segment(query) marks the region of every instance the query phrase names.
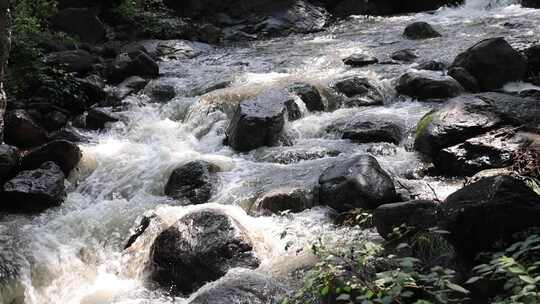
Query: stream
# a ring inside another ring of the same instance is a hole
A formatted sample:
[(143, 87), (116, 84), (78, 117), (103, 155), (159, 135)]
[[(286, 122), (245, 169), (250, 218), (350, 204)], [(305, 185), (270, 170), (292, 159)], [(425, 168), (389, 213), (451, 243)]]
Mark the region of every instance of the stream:
[[(353, 17), (330, 26), (324, 32), (278, 38), (235, 45), (217, 46), (196, 43), (190, 44), (196, 58), (164, 59), (160, 64), (162, 81), (173, 84), (177, 93), (175, 98), (165, 104), (152, 102), (145, 94), (128, 96), (119, 114), (123, 119), (102, 133), (84, 132), (91, 142), (80, 145), (84, 158), (68, 179), (68, 197), (63, 205), (35, 216), (7, 215), (0, 218), (0, 248), (21, 263), (28, 304), (104, 304), (185, 303), (188, 299), (172, 296), (145, 286), (142, 261), (122, 253), (131, 229), (142, 215), (152, 213), (174, 220), (191, 211), (206, 208), (219, 209), (231, 216), (247, 229), (261, 263), (259, 271), (287, 279), (289, 271), (311, 263), (310, 245), (319, 238), (330, 244), (339, 245), (361, 238), (379, 239), (376, 231), (334, 226), (330, 209), (317, 207), (295, 214), (252, 217), (244, 211), (247, 205), (263, 193), (276, 189), (291, 187), (312, 188), (325, 168), (356, 154), (368, 153), (375, 156), (383, 168), (404, 185), (415, 185), (414, 189), (422, 189), (417, 197), (443, 199), (462, 186), (463, 181), (430, 177), (418, 178), (415, 172), (424, 165), (412, 147), (415, 125), (424, 114), (441, 105), (395, 96), (392, 81), (404, 72), (415, 68), (416, 64), (380, 64), (354, 69), (344, 65), (341, 59), (354, 53), (367, 53), (387, 62), (392, 52), (406, 48), (416, 49), (422, 61), (435, 60), (451, 63), (457, 54), (482, 39), (501, 36), (518, 49), (538, 40), (540, 36), (540, 10), (526, 9), (509, 1), (470, 0), (459, 8), (443, 8), (434, 12), (392, 17)], [(268, 147), (241, 154), (223, 144), (231, 111), (238, 102), (268, 89), (284, 87), (299, 81), (314, 84), (323, 90), (334, 80), (347, 75), (358, 75), (369, 78), (385, 94), (384, 106), (347, 108), (321, 113), (309, 113), (304, 109), (302, 119), (286, 123), (286, 132), (293, 140), (293, 146)], [(164, 195), (163, 189), (171, 172), (177, 167), (193, 160), (206, 160), (220, 166), (218, 190), (206, 205), (184, 206)], [(359, 144), (341, 139), (328, 130), (332, 126), (357, 117), (384, 118), (405, 125), (408, 134), (398, 146), (386, 143)], [(401, 34), (405, 26), (414, 21), (427, 21), (443, 34), (442, 38), (423, 40), (407, 40)], [(225, 81), (232, 83), (227, 87), (200, 96), (200, 90)], [(520, 90), (525, 84), (516, 83), (506, 86), (507, 90)], [(313, 159), (302, 159), (305, 154), (320, 156)]]

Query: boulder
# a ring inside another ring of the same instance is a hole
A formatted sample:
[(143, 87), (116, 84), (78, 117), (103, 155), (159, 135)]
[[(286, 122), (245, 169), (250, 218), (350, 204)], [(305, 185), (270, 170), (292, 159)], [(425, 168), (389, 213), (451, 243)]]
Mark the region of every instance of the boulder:
[(451, 233), (446, 237), (454, 244), (456, 248), (463, 256), (474, 259), (478, 253), (491, 250), (497, 241), (507, 241), (515, 233), (520, 232), (531, 227), (538, 227), (540, 214), (540, 196), (527, 186), (525, 182), (510, 176), (487, 177), (465, 187), (450, 195), (441, 206), (441, 214), (439, 227)]
[(52, 162), (46, 162), (37, 169), (28, 171), (22, 171), (3, 185), (2, 202), (0, 205), (0, 210), (18, 213), (28, 213), (39, 212), (51, 207), (58, 206), (64, 201), (66, 194), (64, 183), (65, 176), (59, 166)]
[(319, 200), (322, 205), (327, 205), (341, 212), (356, 208), (369, 209), (374, 209), (383, 204), (396, 202), (396, 192), (392, 177), (382, 169), (377, 161), (373, 156), (367, 155), (359, 155), (335, 164), (324, 171), (319, 179)]
[(358, 143), (368, 143), (387, 142), (397, 145), (401, 142), (404, 132), (403, 128), (400, 124), (389, 121), (373, 119), (369, 120), (362, 119), (348, 123), (344, 126), (342, 138), (351, 140)]
[(49, 162), (53, 162), (60, 167), (66, 177), (77, 165), (82, 157), (82, 153), (79, 147), (74, 143), (64, 140), (55, 140), (30, 151), (22, 158), (21, 165), (22, 169), (27, 170), (32, 170), (40, 167), (44, 163)]
[(417, 69), (419, 70), (438, 71), (444, 71), (447, 67), (447, 65), (445, 63), (437, 61), (431, 60), (429, 61), (425, 61), (418, 64)]
[(387, 238), (392, 233), (394, 229), (404, 225), (420, 230), (431, 228), (436, 226), (438, 221), (438, 214), (439, 208), (437, 202), (426, 200), (414, 200), (416, 201), (401, 202), (399, 203), (385, 204), (375, 209), (373, 213), (373, 220), (378, 232), (382, 237)]
[(285, 104), (287, 111), (288, 120), (290, 121), (294, 121), (299, 119), (302, 117), (302, 113), (301, 109), (299, 105), (296, 101), (295, 99), (290, 99), (285, 102)]
[(56, 52), (51, 53), (45, 56), (45, 61), (50, 64), (57, 66), (61, 68), (67, 72), (84, 74), (92, 70), (93, 65), (97, 59), (95, 56), (84, 50), (80, 49), (76, 50), (71, 50)]
[(175, 169), (170, 176), (164, 190), (165, 194), (177, 200), (186, 200), (191, 204), (203, 204), (209, 201), (213, 194), (218, 180), (216, 173), (220, 171), (219, 167), (205, 161), (193, 161)]
[(407, 1), (387, 0), (368, 1), (346, 0), (325, 0), (322, 2), (326, 3), (330, 11), (338, 16), (343, 17), (353, 15), (392, 15), (418, 12), (435, 10), (443, 6), (450, 5), (456, 5), (461, 3), (464, 1), (456, 0), (411, 0)]
[(483, 170), (511, 166), (513, 163), (514, 154), (528, 145), (528, 140), (516, 134), (516, 128), (504, 128), (492, 131), (482, 135), (468, 139), (462, 143), (448, 148), (442, 149), (434, 160), (435, 168), (444, 175), (459, 176), (471, 176)]
[(540, 132), (540, 119), (539, 121), (540, 113), (540, 100), (533, 98), (525, 98), (518, 96), (508, 94), (493, 92), (488, 92), (475, 95), (477, 99), (480, 99), (494, 108), (497, 113), (507, 121), (507, 123), (518, 126), (523, 126), (530, 131)]
[(181, 218), (173, 225), (159, 234), (152, 245), (150, 258), (152, 267), (150, 277), (153, 281), (174, 292), (189, 294), (209, 282), (217, 280), (225, 275), (230, 269), (238, 267), (255, 268), (259, 266), (259, 261), (255, 255), (251, 240), (237, 221), (222, 212), (213, 210), (202, 210), (187, 214)]
[(176, 90), (174, 84), (165, 80), (159, 79), (149, 82), (144, 89), (143, 93), (150, 97), (153, 102), (161, 103), (165, 103), (173, 99), (176, 95)]
[(13, 177), (18, 166), (20, 161), (20, 157), (18, 151), (15, 147), (3, 144), (0, 144), (0, 185), (7, 180)]
[(494, 107), (482, 100), (473, 96), (461, 96), (452, 100), (439, 110), (427, 113), (417, 124), (414, 148), (429, 158), (433, 158), (441, 149), (461, 143), (465, 140), (487, 132), (501, 124), (503, 120), (495, 111)]
[(306, 190), (301, 188), (284, 188), (280, 189), (276, 189), (263, 194), (262, 196), (258, 198), (252, 207), (250, 208), (249, 213), (255, 215), (264, 215), (279, 214), (280, 212), (289, 211), (295, 213), (303, 211), (314, 206), (314, 201), (313, 194)]
[(148, 81), (138, 76), (131, 76), (126, 79), (119, 84), (117, 86), (112, 92), (112, 94), (117, 102), (122, 100), (131, 94), (139, 91), (143, 89), (148, 83)]
[(104, 109), (98, 108), (91, 108), (88, 112), (85, 118), (87, 123), (85, 125), (87, 129), (94, 130), (101, 130), (105, 129), (106, 125), (109, 123), (114, 123), (120, 121), (120, 118), (115, 115)]
[(106, 91), (106, 84), (104, 80), (98, 75), (93, 74), (81, 79), (76, 79), (80, 85), (81, 90), (87, 95), (91, 104), (99, 103), (103, 101), (109, 97)]
[(477, 79), (468, 72), (465, 68), (459, 67), (451, 67), (448, 71), (448, 75), (450, 76), (459, 82), (464, 89), (468, 91), (473, 93), (481, 91), (480, 90), (480, 85)]
[(534, 8), (540, 8), (540, 1), (536, 0), (521, 0), (521, 4), (523, 7)]
[(312, 85), (305, 83), (295, 83), (289, 87), (289, 91), (298, 96), (303, 101), (306, 106), (308, 110), (312, 112), (325, 111), (325, 105), (320, 93), (316, 87)]
[(355, 67), (362, 67), (378, 63), (380, 61), (375, 57), (361, 53), (359, 54), (353, 54), (343, 59), (343, 63), (350, 66)]
[(4, 137), (4, 141), (8, 144), (24, 148), (28, 148), (38, 146), (46, 142), (47, 140), (47, 132), (24, 110), (15, 110), (6, 113), (5, 118)]
[(94, 43), (100, 42), (105, 38), (106, 32), (104, 25), (97, 16), (95, 10), (86, 8), (70, 8), (59, 11), (52, 19), (53, 26), (61, 31), (77, 37), (83, 42)]
[(85, 143), (89, 142), (89, 138), (84, 135), (74, 128), (72, 127), (65, 127), (49, 135), (49, 139), (52, 141), (60, 140), (64, 140), (75, 143)]
[(411, 62), (415, 60), (420, 57), (416, 54), (416, 51), (412, 49), (402, 49), (404, 50), (399, 50), (392, 53), (390, 57), (395, 60), (405, 62)]
[(534, 75), (539, 75), (540, 73), (540, 45), (535, 45), (528, 48), (524, 51), (524, 53), (527, 59), (528, 71)]
[(234, 149), (241, 152), (246, 152), (264, 146), (273, 146), (278, 144), (281, 138), (285, 121), (286, 108), (285, 104), (290, 98), (289, 93), (278, 90), (270, 90), (259, 95), (253, 98), (240, 103), (226, 131), (227, 137), (227, 143)]
[(347, 78), (338, 79), (332, 86), (334, 90), (345, 97), (344, 105), (348, 107), (382, 105), (384, 101), (384, 97), (380, 90), (371, 83), (367, 78), (356, 76), (345, 77)]
[(120, 53), (113, 61), (108, 64), (106, 72), (108, 80), (114, 83), (118, 83), (131, 76), (137, 76), (154, 78), (159, 76), (159, 66), (154, 60), (145, 53), (141, 51), (137, 51), (129, 53)]
[(405, 29), (403, 35), (409, 39), (417, 40), (441, 37), (442, 35), (433, 28), (429, 23), (425, 22), (415, 22), (408, 25)]
[(401, 94), (422, 100), (429, 99), (442, 99), (455, 97), (461, 94), (464, 90), (462, 86), (454, 79), (448, 76), (441, 76), (434, 72), (429, 72), (415, 73), (409, 72), (404, 74), (398, 79), (398, 83), (396, 87), (396, 91)]
[(451, 67), (460, 67), (466, 69), (471, 75), (477, 79), (481, 91), (487, 91), (499, 89), (508, 82), (521, 80), (525, 77), (527, 70), (527, 63), (525, 58), (515, 50), (502, 38), (491, 38), (479, 42), (457, 56)]

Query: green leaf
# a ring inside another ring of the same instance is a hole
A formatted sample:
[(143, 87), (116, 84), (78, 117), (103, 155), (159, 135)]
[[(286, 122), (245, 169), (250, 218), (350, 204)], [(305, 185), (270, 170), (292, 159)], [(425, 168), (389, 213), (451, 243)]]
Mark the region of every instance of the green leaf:
[(509, 267), (508, 270), (509, 271), (514, 274), (522, 274), (526, 272), (519, 266), (511, 266), (513, 267)]
[(320, 288), (320, 292), (321, 296), (325, 296), (328, 295), (328, 294), (330, 290), (329, 286), (327, 286), (323, 287), (321, 290)]
[(339, 295), (336, 299), (338, 301), (346, 301), (350, 300), (350, 295), (348, 294), (343, 294)]
[(454, 291), (465, 294), (469, 294), (470, 292), (466, 289), (461, 286), (451, 282), (447, 282), (446, 285), (448, 288)]
[(533, 278), (527, 275), (520, 275), (519, 278), (523, 281), (528, 284), (536, 284), (536, 280)]
[(472, 277), (465, 282), (465, 284), (472, 284), (483, 278), (484, 277), (478, 276), (474, 276), (476, 277)]

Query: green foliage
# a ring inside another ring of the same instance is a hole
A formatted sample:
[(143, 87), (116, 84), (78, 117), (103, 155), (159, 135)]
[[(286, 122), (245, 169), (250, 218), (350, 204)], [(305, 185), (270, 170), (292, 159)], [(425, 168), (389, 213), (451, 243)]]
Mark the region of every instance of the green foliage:
[(115, 12), (124, 17), (128, 18), (132, 18), (137, 15), (138, 12), (140, 8), (140, 5), (138, 0), (122, 0), (120, 4), (115, 10)]
[(523, 241), (515, 243), (503, 252), (493, 254), (490, 263), (478, 265), (474, 268), (475, 276), (469, 279), (467, 283), (472, 284), (483, 279), (490, 282), (496, 281), (504, 284), (501, 293), (491, 302), (497, 304), (527, 304), (540, 303), (540, 235), (535, 234), (530, 236)]

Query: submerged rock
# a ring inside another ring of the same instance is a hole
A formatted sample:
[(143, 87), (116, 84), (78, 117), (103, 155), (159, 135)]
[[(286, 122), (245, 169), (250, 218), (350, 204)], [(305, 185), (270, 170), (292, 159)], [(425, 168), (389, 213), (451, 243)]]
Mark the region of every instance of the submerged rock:
[(68, 176), (69, 174), (76, 166), (82, 158), (82, 153), (79, 147), (74, 143), (64, 140), (55, 140), (32, 150), (24, 156), (21, 163), (21, 167), (25, 170), (30, 170), (38, 168), (45, 162), (54, 162), (61, 168), (65, 176)]
[(63, 202), (66, 196), (64, 185), (64, 180), (65, 176), (59, 166), (52, 162), (46, 162), (37, 169), (18, 173), (15, 177), (3, 185), (2, 202), (0, 205), (0, 210), (18, 213), (26, 213), (39, 212), (51, 207), (58, 206)]
[(497, 241), (508, 241), (512, 234), (519, 232), (531, 227), (538, 227), (540, 214), (540, 196), (531, 189), (522, 181), (509, 176), (497, 176), (483, 179), (459, 190), (448, 197), (441, 206), (441, 214), (439, 227), (450, 232), (447, 236), (461, 254), (471, 259), (475, 258), (478, 253), (491, 250)]
[(281, 138), (285, 121), (286, 108), (285, 104), (290, 98), (289, 94), (285, 92), (276, 90), (270, 90), (254, 98), (240, 103), (226, 131), (227, 137), (227, 143), (234, 149), (241, 152), (246, 152), (264, 146), (273, 146), (278, 144)]
[(396, 87), (396, 91), (401, 94), (407, 95), (419, 99), (441, 99), (455, 97), (461, 94), (464, 90), (462, 86), (457, 81), (451, 77), (445, 76), (441, 76), (435, 73), (421, 72), (423, 73), (413, 73), (409, 72), (401, 76), (398, 80), (398, 84)]
[(369, 155), (359, 155), (334, 165), (324, 171), (319, 179), (319, 200), (322, 205), (327, 205), (341, 212), (356, 208), (369, 209), (373, 209), (379, 206), (388, 203), (396, 202), (396, 193), (393, 181), (389, 174), (384, 171), (374, 157)]
[(208, 202), (212, 196), (218, 181), (216, 174), (220, 169), (216, 165), (203, 161), (194, 161), (181, 166), (173, 171), (165, 187), (165, 194), (177, 200), (187, 200), (192, 204), (202, 204)]
[(298, 96), (304, 103), (309, 111), (316, 112), (321, 111), (325, 111), (326, 107), (324, 103), (321, 95), (316, 87), (307, 83), (295, 83), (289, 87), (290, 91)]
[(406, 38), (417, 40), (422, 39), (426, 39), (439, 37), (443, 36), (433, 28), (429, 23), (423, 22), (415, 22), (408, 25), (405, 29), (403, 34)]
[(386, 204), (385, 204), (375, 209), (373, 213), (373, 219), (378, 232), (382, 237), (387, 238), (392, 233), (394, 228), (397, 228), (404, 224), (409, 227), (412, 227), (419, 230), (426, 229), (436, 226), (438, 221), (438, 214), (439, 208), (437, 202), (426, 200), (416, 200), (414, 201)]
[(16, 110), (5, 113), (4, 141), (8, 144), (19, 147), (28, 148), (38, 146), (46, 142), (47, 140), (47, 134), (44, 128), (42, 128), (25, 110)]
[(173, 225), (159, 234), (152, 245), (151, 252), (151, 279), (164, 287), (177, 292), (188, 294), (196, 290), (205, 284), (219, 279), (225, 275), (230, 269), (238, 267), (255, 268), (260, 264), (253, 251), (252, 242), (242, 227), (233, 219), (219, 211), (209, 210), (203, 210), (191, 213), (181, 218)]
[(371, 83), (367, 78), (356, 76), (345, 77), (334, 82), (332, 86), (336, 92), (344, 95), (345, 99), (343, 103), (346, 107), (366, 106), (379, 105), (383, 104), (384, 97), (380, 90)]
[(162, 79), (158, 79), (150, 82), (148, 84), (144, 89), (143, 93), (150, 97), (153, 102), (162, 103), (168, 102), (176, 96), (176, 90), (174, 84)]
[(458, 55), (454, 61), (451, 67), (461, 67), (468, 71), (471, 75), (477, 79), (481, 91), (486, 91), (499, 89), (508, 82), (521, 80), (525, 77), (527, 70), (527, 63), (525, 58), (515, 50), (502, 38), (491, 38), (479, 42), (464, 52)]
[(257, 215), (261, 214), (262, 215), (279, 214), (279, 212), (289, 211), (293, 212), (301, 212), (314, 206), (314, 200), (313, 193), (311, 193), (305, 189), (299, 188), (283, 188), (273, 190), (266, 193), (259, 198), (249, 210), (251, 214)]
[(401, 142), (403, 134), (403, 130), (402, 126), (395, 122), (373, 119), (375, 120), (365, 120), (363, 119), (347, 123), (343, 129), (343, 133), (342, 138), (351, 140), (358, 143), (367, 143), (388, 142), (396, 145)]
[(418, 70), (439, 71), (444, 71), (447, 67), (447, 65), (445, 63), (437, 61), (431, 60), (429, 61), (425, 61), (420, 63), (417, 67)]
[(398, 61), (409, 62), (411, 62), (415, 60), (420, 57), (416, 54), (416, 51), (412, 49), (402, 49), (404, 50), (399, 50), (391, 54), (391, 58)]
[(353, 54), (343, 59), (343, 63), (350, 66), (355, 67), (363, 67), (369, 65), (378, 63), (379, 61), (376, 57), (364, 54)]
[(229, 304), (233, 303), (266, 304), (277, 304), (282, 303), (282, 300), (286, 293), (286, 289), (274, 279), (268, 276), (251, 270), (243, 269), (236, 269), (227, 273), (227, 275), (218, 281), (204, 287), (194, 294), (188, 304)]

